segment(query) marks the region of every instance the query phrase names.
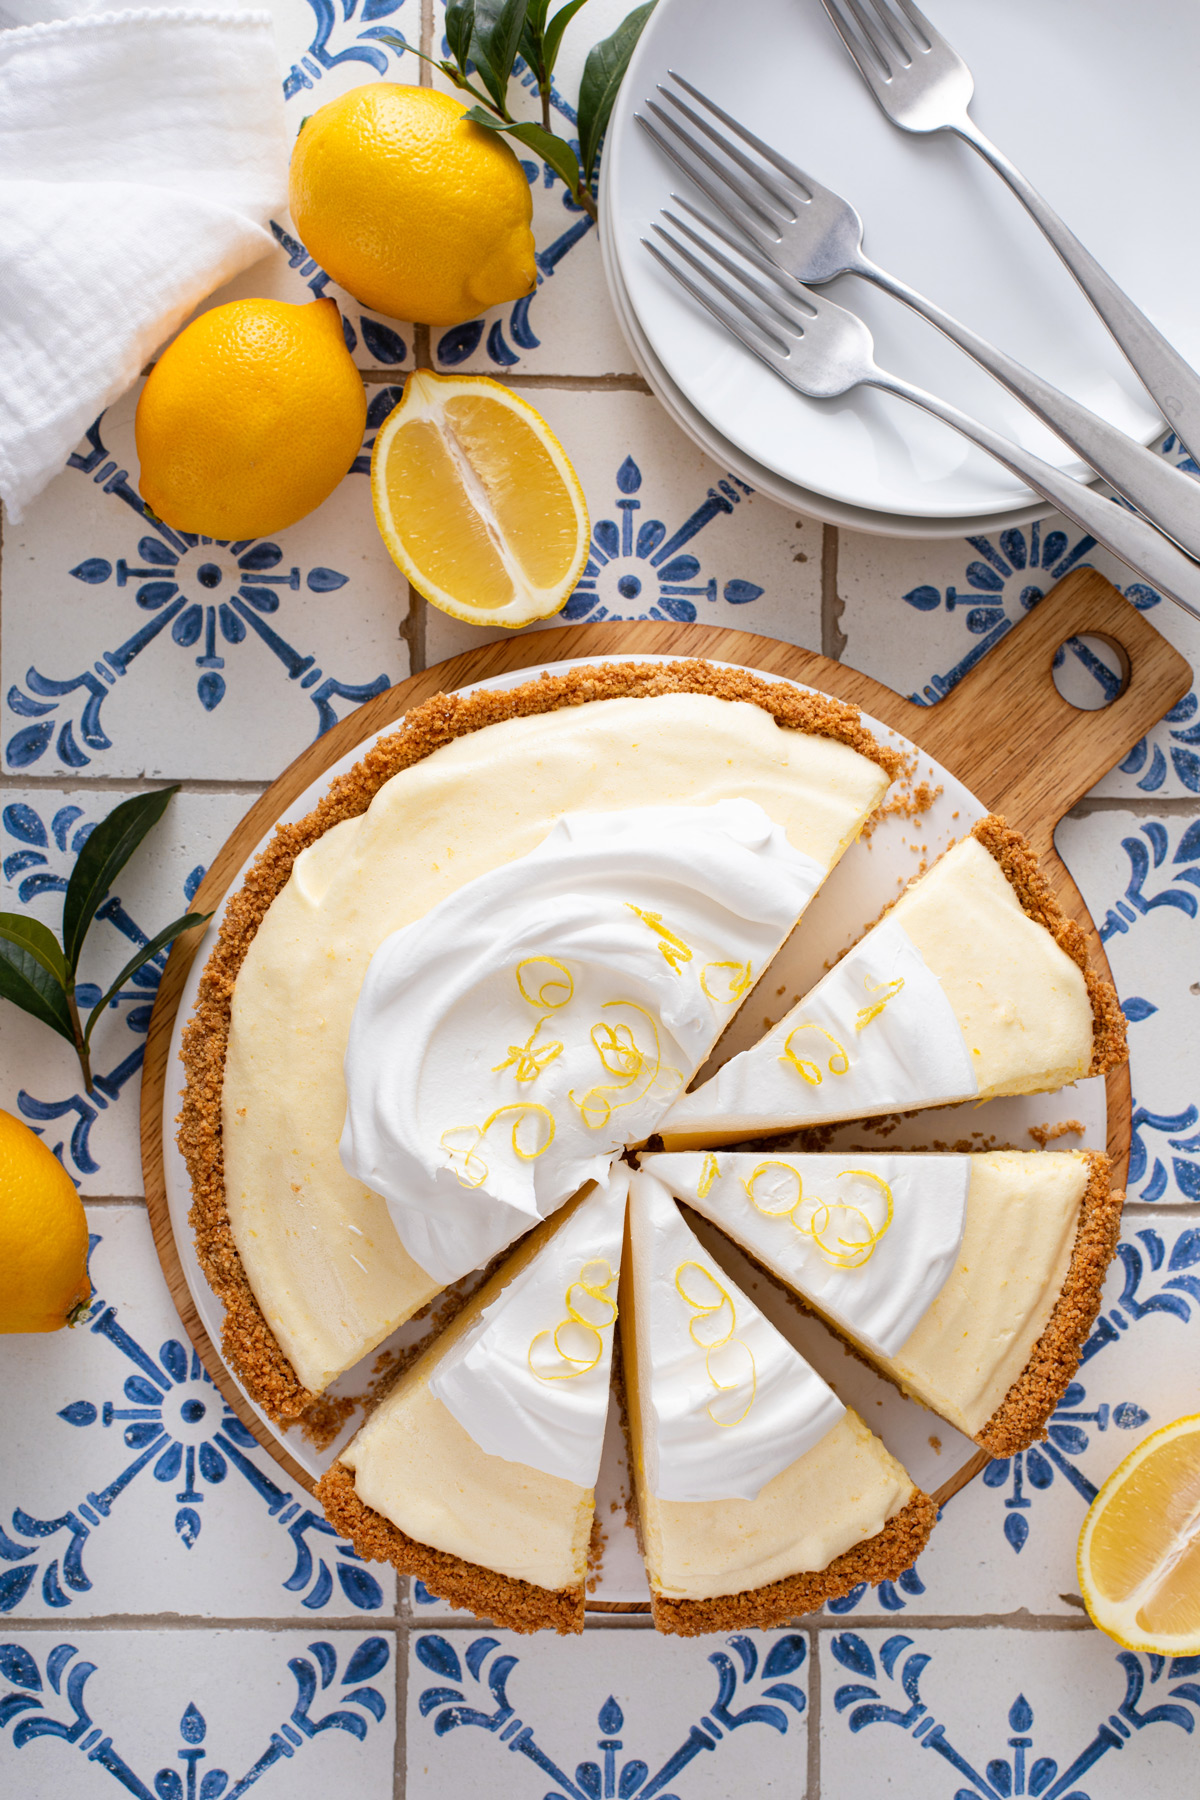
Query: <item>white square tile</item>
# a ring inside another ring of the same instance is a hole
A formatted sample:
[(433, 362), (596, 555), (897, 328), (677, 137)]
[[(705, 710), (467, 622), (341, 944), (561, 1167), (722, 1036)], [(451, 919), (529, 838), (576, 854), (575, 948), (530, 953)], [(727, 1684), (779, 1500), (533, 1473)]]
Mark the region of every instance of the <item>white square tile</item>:
[[(151, 1010), (167, 954), (164, 950), (130, 979), (95, 1028), (92, 1040), (93, 1094), (87, 1095), (73, 1048), (49, 1028), (6, 1001), (0, 1002), (0, 1095), (4, 1104), (44, 1137), (85, 1195), (136, 1196), (142, 1192), (138, 1110), (142, 1054)], [(88, 933), (80, 963), (78, 996), (85, 1018), (138, 947), (187, 910), (208, 864), (253, 801), (252, 794), (191, 794), (175, 794), (165, 813), (122, 872)], [(0, 910), (29, 913), (58, 932), (61, 926), (62, 898), (79, 847), (89, 829), (129, 796), (129, 790), (50, 790), (6, 785), (0, 798), (0, 857), (3, 869)]]
[(269, 780), (336, 719), (408, 673), (407, 647), (401, 637), (409, 595), (375, 528), (366, 471), (349, 475), (318, 511), (271, 539), (227, 545), (176, 533), (145, 518), (140, 499), (133, 425), (139, 386), (103, 414), (79, 453), (31, 507), (21, 525), (8, 524), (3, 547), (3, 731), (6, 769), (15, 773), (175, 776), (203, 779)]
[(444, 1795), (474, 1792), (502, 1795), (508, 1800), (541, 1800), (549, 1792), (576, 1800), (599, 1800), (599, 1795), (672, 1794), (680, 1800), (723, 1800), (744, 1790), (801, 1800), (806, 1791), (808, 1642), (802, 1633), (772, 1632), (685, 1640), (662, 1637), (649, 1629), (590, 1626), (579, 1638), (414, 1630), (408, 1671), (407, 1800), (444, 1800)]
[[(1069, 522), (1056, 515), (1041, 523), (970, 538), (937, 541), (897, 539), (840, 531), (838, 587), (845, 604), (840, 626), (848, 637), (843, 659), (920, 703), (935, 704), (1067, 571), (1089, 565), (1107, 576), (1194, 665), (1200, 660), (1200, 627)], [(1098, 795), (1200, 794), (1200, 700), (1192, 692), (1093, 790)], [(1084, 645), (1066, 651), (1073, 684), (1083, 693), (1099, 692), (1116, 678)]]
[(87, 1322), (54, 1334), (0, 1336), (6, 1452), (0, 1474), (0, 1612), (62, 1622), (117, 1615), (187, 1615), (228, 1618), (296, 1616), (319, 1628), (322, 1619), (394, 1613), (395, 1581), (387, 1566), (362, 1564), (325, 1523), (318, 1505), (286, 1476), (231, 1413), (196, 1357), (171, 1303), (143, 1208), (105, 1205), (91, 1210), (93, 1304)]
[(900, 1581), (860, 1590), (826, 1608), (834, 1616), (974, 1617), (1025, 1614), (1079, 1619), (1083, 1611), (1075, 1563), (1078, 1538), (1088, 1506), (1103, 1482), (1146, 1435), (1200, 1408), (1200, 1231), (1184, 1218), (1128, 1213), (1117, 1258), (1107, 1276), (1101, 1314), (1086, 1344), (1081, 1365), (1049, 1425), (1048, 1438), (1015, 1457), (998, 1459), (945, 1506), (926, 1551)]
[[(562, 612), (530, 629), (615, 618), (697, 621), (750, 631), (819, 649), (822, 525), (777, 506), (710, 461), (670, 422), (656, 401), (638, 393), (537, 390), (527, 396), (548, 420), (576, 468), (585, 491), (592, 528), (592, 559)], [(503, 634), (465, 625), (430, 606), (426, 626), (426, 653), (429, 664)]]
[(208, 1631), (85, 1631), (68, 1640), (53, 1632), (17, 1633), (0, 1648), (0, 1782), (13, 1800), (58, 1800), (64, 1793), (103, 1800), (121, 1788), (144, 1800), (216, 1800), (254, 1790), (289, 1800), (324, 1800), (325, 1795), (353, 1793), (361, 1800), (391, 1800), (395, 1734), (395, 1646), (391, 1633), (334, 1632), (314, 1640), (305, 1632)]
[(1086, 1799), (1112, 1800), (1135, 1793), (1139, 1800), (1173, 1800), (1194, 1786), (1194, 1731), (1200, 1698), (1194, 1679), (1195, 1659), (1163, 1659), (1124, 1652), (1095, 1630), (931, 1630), (914, 1623), (910, 1633), (869, 1630), (821, 1634), (821, 1800), (856, 1800), (881, 1791), (900, 1800), (955, 1800), (1027, 1794)]
[(1061, 853), (1080, 887), (1102, 937), (1129, 1024), (1130, 1062), (1134, 1101), (1134, 1134), (1128, 1186), (1130, 1200), (1200, 1201), (1200, 906), (1200, 820), (1168, 813), (1154, 819), (1130, 812), (1106, 810), (1063, 820), (1055, 837)]

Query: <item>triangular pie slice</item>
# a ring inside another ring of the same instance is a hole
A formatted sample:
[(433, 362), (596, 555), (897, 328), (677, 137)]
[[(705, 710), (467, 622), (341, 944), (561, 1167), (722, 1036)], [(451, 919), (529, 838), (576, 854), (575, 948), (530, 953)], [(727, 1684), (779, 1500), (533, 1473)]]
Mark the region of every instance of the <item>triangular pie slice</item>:
[(683, 1635), (748, 1627), (769, 1627), (849, 1591), (856, 1584), (896, 1577), (920, 1554), (934, 1522), (935, 1508), (883, 1446), (726, 1275), (686, 1225), (665, 1185), (643, 1172), (630, 1183), (626, 1252), (622, 1263), (620, 1327), (623, 1375), (639, 1537), (649, 1576), (656, 1627)]
[(448, 1602), (514, 1630), (582, 1631), (594, 1498), (609, 1400), (612, 1351), (629, 1170), (619, 1163), (607, 1183), (589, 1190), (524, 1239), (454, 1321), (400, 1378), (318, 1485), (317, 1494), (331, 1522), (364, 1558), (391, 1561), (398, 1570), (421, 1578)]
[(973, 1099), (1050, 1091), (1113, 1067), (1125, 1057), (1124, 1021), (1112, 986), (1089, 968), (1083, 931), (1059, 908), (1026, 840), (991, 815), (912, 883), (884, 916), (776, 1026), (670, 1109), (658, 1128), (667, 1150), (718, 1146), (762, 1134)]
[(992, 1152), (974, 1155), (753, 1153), (724, 1151), (647, 1156), (643, 1166), (675, 1195), (719, 1226), (752, 1257), (855, 1343), (886, 1376), (995, 1456), (1010, 1456), (1039, 1437), (1071, 1379), (1099, 1308), (1103, 1280), (1119, 1231), (1122, 1195), (1110, 1192), (1108, 1158), (1090, 1152)]
[[(282, 825), (230, 902), (183, 1041), (187, 1084), (179, 1140), (192, 1178), (197, 1256), (226, 1309), (223, 1348), (253, 1398), (274, 1418), (289, 1418), (435, 1296), (445, 1281), (406, 1250), (383, 1195), (349, 1171), (338, 1155), (347, 1101), (343, 1070), (352, 1017), (370, 962), (386, 938), (425, 918), (441, 901), (536, 850), (566, 814), (621, 815), (632, 809), (757, 804), (821, 880), (855, 838), (900, 766), (898, 756), (877, 742), (850, 705), (742, 671), (686, 662), (589, 665), (502, 690), (440, 695), (417, 709), (345, 774), (307, 817)], [(730, 950), (719, 951), (727, 985), (726, 1017), (740, 1004), (742, 981)], [(523, 1032), (500, 1047), (525, 1044), (540, 1015), (530, 1013)], [(511, 1101), (524, 1097), (513, 1062)], [(448, 1125), (483, 1124), (462, 1114)]]

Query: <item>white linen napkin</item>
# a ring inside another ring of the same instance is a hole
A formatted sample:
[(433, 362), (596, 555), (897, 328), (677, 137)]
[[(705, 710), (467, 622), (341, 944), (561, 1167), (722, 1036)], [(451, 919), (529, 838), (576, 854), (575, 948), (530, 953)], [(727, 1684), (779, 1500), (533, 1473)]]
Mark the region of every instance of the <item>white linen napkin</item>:
[(278, 60), (268, 13), (155, 10), (82, 15), (0, 32), (0, 494), (17, 520), (99, 413), (134, 382), (145, 363), (208, 294), (274, 247), (267, 219), (286, 203), (288, 158)]

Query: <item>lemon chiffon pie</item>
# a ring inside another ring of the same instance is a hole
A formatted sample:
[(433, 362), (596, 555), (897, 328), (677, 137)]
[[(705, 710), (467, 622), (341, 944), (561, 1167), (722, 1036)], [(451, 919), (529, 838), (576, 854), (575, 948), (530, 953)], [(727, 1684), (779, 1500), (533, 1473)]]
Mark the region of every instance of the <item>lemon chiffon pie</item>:
[(878, 804), (899, 764), (860, 723), (856, 708), (745, 672), (676, 661), (596, 665), (501, 691), (435, 697), (375, 745), (306, 818), (281, 826), (228, 906), (183, 1042), (187, 1081), (179, 1140), (191, 1175), (196, 1253), (226, 1312), (222, 1346), (253, 1398), (275, 1419), (291, 1417), (459, 1276), (479, 1266), (604, 1170), (623, 1143), (642, 1140), (687, 1083), (828, 872)]

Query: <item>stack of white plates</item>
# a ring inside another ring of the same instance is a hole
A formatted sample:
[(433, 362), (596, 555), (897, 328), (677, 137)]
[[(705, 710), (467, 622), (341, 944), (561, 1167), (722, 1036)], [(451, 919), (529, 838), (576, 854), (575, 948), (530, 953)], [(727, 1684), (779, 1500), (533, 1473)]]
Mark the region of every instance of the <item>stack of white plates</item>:
[[(640, 242), (674, 191), (688, 192), (686, 181), (637, 126), (634, 114), (675, 69), (813, 177), (850, 200), (864, 219), (869, 256), (1143, 443), (1162, 433), (1164, 423), (1098, 319), (1023, 208), (970, 148), (946, 134), (919, 138), (899, 132), (880, 112), (816, 0), (660, 0), (635, 52), (615, 109), (603, 158), (600, 221), (605, 273), (617, 315), (639, 369), (681, 429), (724, 466), (784, 504), (834, 523), (891, 535), (958, 536), (1025, 522), (1050, 510), (1029, 489), (947, 427), (893, 397), (861, 388), (836, 401), (810, 401), (792, 392), (669, 279)], [(1190, 361), (1200, 367), (1200, 316), (1192, 295), (1200, 269), (1195, 169), (1200, 143), (1194, 84), (1200, 61), (1200, 8), (1165, 0), (1013, 0), (928, 0), (929, 16), (971, 66), (978, 86), (972, 115), (1044, 194), (1110, 272)], [(1068, 448), (934, 329), (866, 282), (843, 276), (824, 290), (867, 320), (880, 365), (936, 392), (1071, 473), (1089, 474)]]

